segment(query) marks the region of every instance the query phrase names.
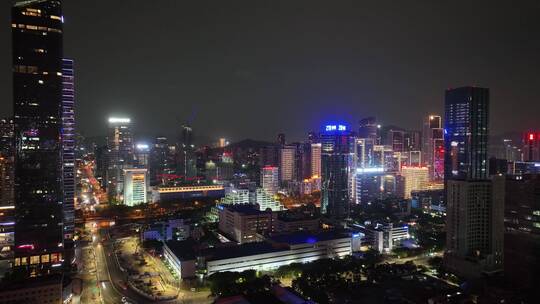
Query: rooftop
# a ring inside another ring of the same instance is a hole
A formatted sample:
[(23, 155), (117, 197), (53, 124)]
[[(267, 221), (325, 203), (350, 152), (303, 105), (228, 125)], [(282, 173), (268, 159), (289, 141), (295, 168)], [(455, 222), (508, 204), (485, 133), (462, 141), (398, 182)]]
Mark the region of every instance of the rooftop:
[(46, 276), (26, 278), (22, 281), (21, 278), (17, 278), (11, 281), (2, 282), (0, 285), (0, 292), (4, 291), (22, 289), (33, 288), (50, 285), (62, 284), (63, 280), (63, 274), (52, 274)]
[(288, 247), (280, 246), (273, 245), (267, 242), (255, 242), (251, 243), (248, 243), (236, 246), (224, 247), (216, 247), (205, 250), (204, 254), (207, 258), (208, 261), (242, 257), (247, 256), (269, 253), (282, 251), (290, 249)]
[(232, 212), (235, 212), (240, 213), (244, 215), (256, 215), (265, 213), (267, 212), (260, 211), (258, 205), (252, 204), (230, 204), (232, 205), (224, 204), (226, 205), (222, 205), (224, 209), (226, 209)]
[(328, 231), (324, 231), (319, 233), (311, 233), (306, 231), (302, 231), (286, 234), (276, 235), (269, 238), (269, 241), (275, 243), (281, 243), (291, 245), (301, 244), (308, 243), (314, 243), (336, 239), (349, 237), (349, 233), (343, 230), (332, 230)]
[(167, 246), (174, 254), (180, 261), (193, 260), (196, 258), (195, 248), (194, 247), (198, 244), (192, 239), (190, 238), (183, 241), (167, 241), (166, 244)]

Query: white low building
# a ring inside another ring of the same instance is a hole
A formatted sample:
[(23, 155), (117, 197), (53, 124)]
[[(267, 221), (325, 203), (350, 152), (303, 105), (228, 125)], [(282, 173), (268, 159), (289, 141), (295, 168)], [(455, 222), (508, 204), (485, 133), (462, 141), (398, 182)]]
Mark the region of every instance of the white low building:
[(281, 266), (293, 263), (304, 263), (326, 258), (330, 258), (343, 257), (351, 254), (352, 250), (352, 237), (350, 233), (329, 231), (317, 234), (312, 234), (303, 232), (295, 233), (273, 237), (264, 242), (250, 243), (232, 247), (218, 248), (214, 248), (205, 255), (206, 259), (206, 270), (208, 275), (218, 272), (227, 271), (233, 271), (238, 272), (249, 270), (265, 271), (275, 269)]

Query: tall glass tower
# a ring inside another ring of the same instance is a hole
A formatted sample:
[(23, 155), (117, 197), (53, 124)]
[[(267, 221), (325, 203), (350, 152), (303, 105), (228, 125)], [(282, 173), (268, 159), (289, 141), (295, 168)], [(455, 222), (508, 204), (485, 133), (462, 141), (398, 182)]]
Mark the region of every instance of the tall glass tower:
[(504, 218), (504, 177), (494, 177), (488, 180), (488, 163), (487, 156), (489, 101), (489, 88), (463, 87), (446, 91), (444, 136), (445, 140), (445, 200), (447, 204), (445, 267), (451, 271), (461, 276), (470, 278), (497, 273), (503, 270)]
[(462, 87), (447, 90), (445, 98), (445, 122), (444, 126), (445, 154), (445, 165), (444, 172), (445, 180), (483, 180), (487, 179), (488, 173), (487, 151), (488, 135), (489, 89), (476, 87)]
[(12, 9), (12, 37), (14, 114), (15, 162), (15, 196), (16, 214), (15, 237), (15, 266), (25, 267), (35, 274), (47, 272), (52, 267), (61, 266), (64, 260), (64, 213), (61, 133), (62, 129), (63, 49), (61, 2), (52, 0), (19, 1)]
[(321, 180), (322, 186), (322, 194), (321, 207), (322, 213), (332, 218), (341, 219), (348, 217), (350, 208), (348, 183), (349, 185), (350, 155), (352, 144), (352, 137), (347, 127), (343, 125), (327, 125), (320, 135), (322, 150), (321, 154), (322, 174)]
[(61, 133), (62, 145), (62, 180), (63, 188), (64, 236), (64, 242), (65, 256), (66, 260), (72, 260), (74, 253), (74, 245), (73, 241), (74, 233), (74, 223), (75, 217), (74, 208), (75, 186), (75, 110), (74, 68), (73, 60), (69, 59), (63, 59), (62, 64), (62, 129)]

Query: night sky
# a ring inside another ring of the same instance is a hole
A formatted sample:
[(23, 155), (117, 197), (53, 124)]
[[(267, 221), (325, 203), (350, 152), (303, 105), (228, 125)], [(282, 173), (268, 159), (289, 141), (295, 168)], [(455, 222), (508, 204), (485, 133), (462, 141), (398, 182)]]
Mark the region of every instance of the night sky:
[[(112, 114), (127, 115), (133, 119), (137, 136), (174, 135), (182, 121), (192, 122), (196, 133), (213, 137), (273, 139), (278, 132), (285, 132), (290, 139), (302, 139), (309, 130), (316, 130), (324, 122), (340, 120), (355, 126), (360, 118), (375, 115), (384, 123), (420, 130), (422, 117), (430, 112), (442, 112), (445, 88), (467, 85), (483, 86), (491, 89), (491, 134), (540, 127), (540, 4), (538, 0), (514, 1), (275, 1), (180, 1), (166, 0), (136, 1), (104, 0), (96, 1), (64, 0), (65, 55), (76, 61), (77, 121), (81, 134), (89, 136), (105, 135), (107, 117)], [(12, 115), (11, 67), (10, 2), (2, 0), (0, 6), (0, 116)]]

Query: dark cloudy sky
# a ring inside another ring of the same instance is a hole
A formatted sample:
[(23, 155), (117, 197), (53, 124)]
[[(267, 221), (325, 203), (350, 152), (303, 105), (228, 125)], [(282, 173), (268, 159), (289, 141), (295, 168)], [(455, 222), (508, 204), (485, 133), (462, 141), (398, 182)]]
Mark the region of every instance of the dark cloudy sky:
[[(297, 140), (324, 122), (339, 119), (355, 125), (358, 119), (373, 114), (384, 123), (401, 125), (408, 128), (420, 128), (423, 114), (442, 110), (445, 88), (471, 84), (491, 88), (492, 133), (540, 127), (540, 2), (536, 0), (510, 1), (359, 1), (261, 1), (91, 0), (66, 0), (64, 5), (65, 27), (65, 54), (76, 60), (77, 116), (80, 132), (90, 136), (105, 134), (106, 118), (111, 114), (123, 114), (133, 118), (138, 135), (173, 134), (182, 120), (191, 120), (197, 133), (215, 137), (272, 139), (280, 131)], [(9, 1), (2, 0), (0, 6), (0, 114), (7, 117), (12, 111)]]

